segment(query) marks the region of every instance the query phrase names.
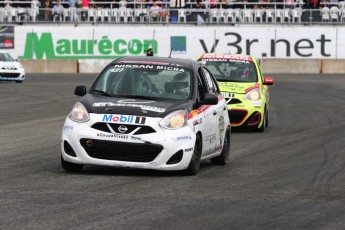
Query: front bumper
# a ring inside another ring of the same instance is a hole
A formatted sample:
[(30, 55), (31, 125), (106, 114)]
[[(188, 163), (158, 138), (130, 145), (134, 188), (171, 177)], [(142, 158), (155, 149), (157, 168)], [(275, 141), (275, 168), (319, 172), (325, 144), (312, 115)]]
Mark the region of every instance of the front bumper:
[(72, 163), (110, 166), (128, 168), (165, 170), (182, 170), (187, 168), (191, 159), (194, 147), (196, 136), (192, 128), (188, 125), (178, 130), (169, 130), (161, 128), (158, 124), (161, 118), (146, 118), (146, 125), (155, 131), (136, 135), (112, 133), (106, 131), (95, 121), (99, 115), (95, 114), (90, 114), (90, 121), (85, 123), (77, 123), (73, 121), (67, 116), (62, 133), (61, 150), (64, 160)]
[(25, 80), (25, 72), (23, 71), (16, 71), (2, 70), (1, 68), (0, 73), (0, 81), (21, 81)]
[(233, 127), (261, 127), (261, 126), (263, 122), (263, 116), (265, 108), (265, 104), (262, 100), (256, 101), (252, 101), (243, 99), (243, 97), (239, 96), (237, 96), (228, 101), (231, 98), (225, 98), (228, 102), (228, 112), (232, 128)]

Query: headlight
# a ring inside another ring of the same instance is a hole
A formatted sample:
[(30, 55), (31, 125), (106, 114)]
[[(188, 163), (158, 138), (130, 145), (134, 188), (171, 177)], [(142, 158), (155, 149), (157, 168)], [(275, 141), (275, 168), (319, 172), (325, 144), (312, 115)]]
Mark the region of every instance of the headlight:
[(255, 88), (251, 90), (246, 94), (245, 93), (244, 99), (257, 101), (258, 100), (260, 99), (260, 93), (259, 88)]
[(185, 110), (178, 110), (167, 115), (159, 124), (163, 127), (167, 129), (177, 129), (185, 126), (187, 121), (187, 111)]
[(18, 65), (18, 68), (23, 68), (22, 64), (20, 62)]
[(90, 118), (88, 113), (86, 109), (82, 103), (78, 102), (77, 102), (72, 109), (72, 110), (69, 115), (69, 118), (76, 122), (85, 122), (89, 120)]

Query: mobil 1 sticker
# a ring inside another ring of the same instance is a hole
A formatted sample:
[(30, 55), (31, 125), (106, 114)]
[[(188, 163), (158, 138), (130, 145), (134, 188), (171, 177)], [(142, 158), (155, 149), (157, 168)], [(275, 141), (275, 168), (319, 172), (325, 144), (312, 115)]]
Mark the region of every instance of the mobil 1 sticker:
[(121, 115), (107, 114), (103, 114), (102, 122), (117, 123), (137, 124), (145, 124), (146, 120), (146, 117), (142, 117), (130, 115)]
[(146, 118), (144, 117), (136, 117), (135, 122), (137, 124), (145, 124)]

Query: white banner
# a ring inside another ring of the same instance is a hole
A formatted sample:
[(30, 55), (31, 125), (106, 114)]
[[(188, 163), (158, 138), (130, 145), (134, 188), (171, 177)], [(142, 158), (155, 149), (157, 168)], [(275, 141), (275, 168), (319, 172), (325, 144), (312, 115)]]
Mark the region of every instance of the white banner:
[(58, 26), (16, 26), (14, 34), (15, 41), (13, 49), (5, 49), (16, 58), (23, 59), (113, 59), (117, 57), (131, 55), (145, 55), (147, 48), (153, 48), (156, 56), (169, 56), (183, 58), (195, 59), (200, 55), (205, 52), (250, 54), (258, 58), (292, 58), (297, 59), (301, 58), (326, 59), (345, 59), (345, 28), (325, 26), (316, 27), (302, 26), (226, 26), (161, 26), (157, 27), (145, 26), (88, 26), (80, 25), (76, 27), (69, 25), (62, 25)]

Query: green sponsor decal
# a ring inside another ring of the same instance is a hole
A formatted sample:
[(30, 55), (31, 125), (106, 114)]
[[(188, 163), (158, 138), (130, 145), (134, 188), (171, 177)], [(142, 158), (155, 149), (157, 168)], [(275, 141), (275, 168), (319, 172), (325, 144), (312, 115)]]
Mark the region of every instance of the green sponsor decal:
[(148, 48), (153, 48), (154, 52), (157, 53), (158, 44), (156, 40), (146, 40), (134, 39), (128, 40), (122, 39), (110, 40), (108, 36), (104, 36), (99, 40), (73, 39), (63, 39), (57, 40), (54, 44), (53, 38), (51, 33), (41, 33), (40, 36), (36, 33), (27, 33), (24, 54), (18, 58), (23, 59), (94, 59), (112, 59), (128, 55), (138, 55), (145, 54)]

